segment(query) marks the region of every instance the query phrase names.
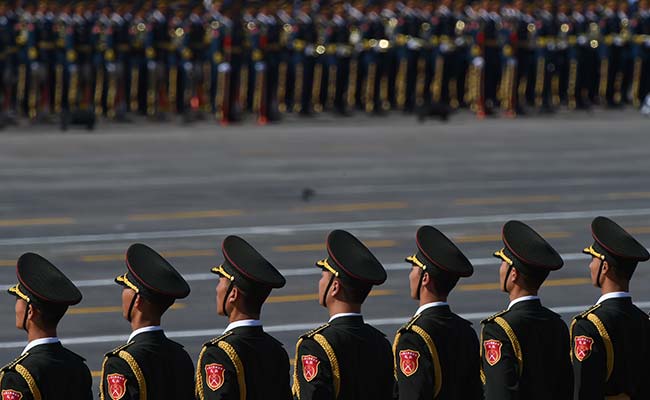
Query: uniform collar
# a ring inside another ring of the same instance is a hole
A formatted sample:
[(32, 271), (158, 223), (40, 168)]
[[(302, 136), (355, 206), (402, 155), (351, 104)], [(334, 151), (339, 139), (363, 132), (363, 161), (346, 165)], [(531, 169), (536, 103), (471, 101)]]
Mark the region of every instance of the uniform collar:
[(515, 299), (511, 301), (508, 307), (508, 310), (510, 310), (515, 304), (526, 301), (535, 300), (540, 300), (540, 297), (538, 296), (529, 295), (527, 296), (523, 296)]
[(358, 313), (339, 313), (330, 317), (329, 321), (327, 321), (331, 323), (334, 320), (338, 318), (345, 317), (362, 317), (362, 314)]
[(136, 330), (132, 332), (127, 341), (127, 343), (129, 343), (138, 335), (142, 333), (159, 331), (163, 331), (163, 329), (158, 325), (154, 326), (149, 326), (137, 329)]
[(427, 303), (419, 307), (414, 315), (418, 315), (422, 313), (424, 311), (430, 308), (436, 307), (449, 306), (447, 302), (439, 301), (437, 302), (433, 302)]
[(597, 302), (596, 304), (599, 304), (606, 300), (610, 299), (619, 298), (631, 298), (630, 292), (626, 292), (622, 291), (620, 292), (613, 292), (607, 293), (601, 296)]
[(253, 319), (244, 319), (246, 320), (241, 320), (233, 322), (228, 325), (224, 331), (225, 332), (227, 332), (240, 327), (261, 327), (263, 323), (259, 320)]
[(33, 340), (28, 343), (21, 354), (22, 355), (23, 355), (33, 348), (40, 345), (49, 344), (59, 343), (60, 341), (58, 337), (45, 337), (47, 338), (42, 338)]

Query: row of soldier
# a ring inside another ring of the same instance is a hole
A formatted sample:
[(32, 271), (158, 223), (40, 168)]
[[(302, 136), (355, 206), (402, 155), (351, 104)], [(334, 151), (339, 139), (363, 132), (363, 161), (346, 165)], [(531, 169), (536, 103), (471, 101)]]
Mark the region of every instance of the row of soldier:
[[(292, 389), (289, 357), (282, 344), (264, 331), (260, 312), (272, 289), (283, 287), (286, 282), (281, 273), (245, 240), (229, 235), (222, 243), (223, 263), (210, 270), (219, 276), (216, 288), (216, 312), (230, 320), (223, 334), (203, 344), (196, 367), (181, 345), (168, 339), (160, 325), (162, 315), (177, 299), (186, 297), (191, 289), (184, 279), (162, 256), (143, 244), (134, 244), (126, 252), (126, 271), (114, 280), (122, 287), (122, 313), (133, 329), (127, 343), (107, 353), (102, 363), (100, 399), (177, 400), (182, 399), (278, 400), (301, 399), (353, 400), (434, 399), (463, 400), (546, 399), (650, 399), (650, 369), (646, 368), (650, 353), (650, 319), (633, 304), (629, 290), (630, 280), (639, 262), (650, 259), (648, 250), (613, 220), (598, 216), (590, 224), (594, 243), (582, 251), (591, 257), (588, 269), (591, 282), (603, 294), (595, 305), (574, 318), (569, 329), (559, 315), (543, 306), (537, 291), (551, 272), (563, 267), (563, 258), (542, 236), (521, 221), (508, 221), (502, 228), (503, 248), (494, 253), (501, 263), (498, 275), (501, 290), (509, 294), (509, 308), (483, 320), (480, 341), (470, 323), (451, 311), (447, 298), (461, 278), (473, 275), (472, 263), (442, 232), (428, 225), (417, 230), (415, 253), (406, 258), (410, 296), (420, 304), (414, 316), (396, 333), (392, 347), (383, 333), (364, 322), (361, 307), (373, 287), (384, 283), (388, 276), (381, 263), (354, 235), (337, 229), (327, 236), (327, 257), (315, 263), (322, 271), (318, 285), (318, 302), (328, 310), (329, 322), (302, 335), (297, 342)], [(60, 270), (39, 255), (28, 253), (20, 257), (17, 264), (18, 283), (8, 291), (16, 297), (16, 328), (26, 330), (29, 341), (22, 355), (0, 370), (0, 388), (3, 400), (61, 399), (91, 399), (91, 375), (82, 358), (62, 346), (55, 331), (68, 306), (81, 302), (81, 292)]]
[(130, 113), (159, 117), (181, 114), (189, 120), (211, 116), (224, 123), (241, 120), (246, 111), (262, 122), (278, 120), (284, 112), (296, 112), (306, 116), (328, 109), (344, 116), (355, 110), (381, 114), (389, 110), (453, 110), (464, 106), (481, 116), (498, 113), (514, 116), (533, 110), (553, 111), (563, 106), (572, 109), (603, 105), (613, 107), (630, 104), (638, 107), (650, 90), (650, 8), (647, 0), (640, 0), (631, 11), (627, 0), (514, 2), (449, 0), (365, 1), (268, 1), (156, 2), (49, 1), (0, 3), (0, 109), (10, 116), (23, 115), (36, 119), (82, 109), (107, 118), (125, 119)]

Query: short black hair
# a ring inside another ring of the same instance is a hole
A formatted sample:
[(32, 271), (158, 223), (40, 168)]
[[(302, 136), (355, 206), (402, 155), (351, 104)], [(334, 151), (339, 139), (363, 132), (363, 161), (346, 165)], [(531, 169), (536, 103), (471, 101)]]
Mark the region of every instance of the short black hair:
[(533, 274), (529, 273), (525, 273), (518, 269), (519, 276), (521, 277), (521, 286), (528, 290), (538, 291), (541, 286), (549, 275), (550, 271), (544, 271)]
[(339, 280), (342, 288), (342, 299), (347, 302), (354, 304), (362, 304), (368, 296), (372, 288), (373, 285), (359, 282), (350, 282), (346, 280)]
[(433, 287), (438, 295), (443, 296), (448, 296), (453, 289), (456, 285), (460, 278), (458, 275), (454, 275), (446, 273), (439, 273), (434, 275), (430, 275)]
[(51, 329), (56, 328), (58, 324), (65, 314), (69, 306), (60, 306), (38, 305), (30, 304), (34, 307), (39, 310), (39, 320), (43, 327)]
[(261, 289), (257, 289), (254, 291), (248, 291), (244, 290), (237, 286), (238, 290), (242, 295), (242, 300), (241, 305), (245, 310), (241, 310), (249, 314), (258, 315), (261, 313), (262, 306), (270, 294), (272, 289), (273, 288), (269, 288), (265, 290)]

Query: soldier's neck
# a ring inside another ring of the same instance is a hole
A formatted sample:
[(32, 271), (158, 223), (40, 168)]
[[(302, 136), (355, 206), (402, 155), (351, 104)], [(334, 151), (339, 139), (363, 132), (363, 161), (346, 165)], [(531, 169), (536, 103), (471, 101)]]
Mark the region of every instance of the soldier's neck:
[(255, 314), (239, 311), (241, 310), (233, 309), (229, 315), (229, 323), (230, 323), (243, 320), (248, 320), (252, 319), (255, 320), (259, 320), (260, 318), (260, 314)]
[(601, 295), (602, 295), (614, 292), (629, 292), (629, 281), (625, 282), (618, 282), (611, 279), (605, 279), (601, 286)]
[(330, 299), (328, 303), (328, 312), (330, 317), (331, 317), (337, 314), (346, 313), (361, 313), (361, 304), (346, 303), (341, 301), (335, 300)]
[(29, 327), (28, 334), (28, 339), (27, 337), (28, 342), (39, 339), (51, 337), (56, 337), (57, 333), (56, 328), (52, 329), (44, 329), (33, 325)]
[(132, 331), (142, 328), (150, 326), (159, 326), (161, 323), (161, 318), (149, 317), (149, 318), (142, 316), (135, 316), (132, 318), (131, 325)]
[(437, 294), (431, 292), (427, 290), (424, 290), (420, 293), (419, 306), (422, 306), (426, 304), (437, 302), (447, 302), (447, 296), (441, 296)]
[(524, 288), (520, 286), (515, 285), (510, 291), (509, 293), (509, 297), (510, 301), (512, 301), (518, 298), (526, 296), (537, 296), (538, 292), (539, 291), (535, 291)]

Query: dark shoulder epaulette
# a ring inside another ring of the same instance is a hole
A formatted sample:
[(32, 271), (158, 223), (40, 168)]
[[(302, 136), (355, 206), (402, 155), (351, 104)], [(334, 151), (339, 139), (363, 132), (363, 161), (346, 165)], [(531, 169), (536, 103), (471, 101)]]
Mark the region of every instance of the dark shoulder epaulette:
[(228, 331), (219, 336), (212, 339), (204, 344), (204, 346), (208, 346), (209, 345), (213, 346), (219, 344), (217, 343), (223, 340), (232, 334), (232, 331)]
[(408, 322), (399, 329), (399, 332), (404, 332), (409, 330), (414, 325), (416, 321), (420, 318), (421, 314), (416, 314), (418, 315), (413, 316)]
[(23, 354), (1, 368), (0, 367), (0, 371), (4, 371), (13, 369), (14, 367), (27, 357), (29, 356), (29, 352), (28, 352), (24, 354)]
[(311, 330), (300, 336), (300, 338), (310, 338), (317, 334), (325, 329), (330, 326), (329, 323), (325, 323), (325, 324)]
[(115, 348), (107, 353), (106, 354), (107, 357), (110, 356), (118, 355), (120, 351), (124, 350), (126, 348), (132, 344), (132, 342), (129, 343), (125, 344), (124, 344)]
[(602, 305), (599, 304), (597, 304), (589, 308), (583, 312), (575, 316), (574, 319), (583, 319), (587, 317), (588, 315), (597, 309)]
[(488, 317), (481, 321), (481, 324), (483, 324), (491, 322), (498, 317), (499, 317), (507, 313), (509, 310), (506, 309), (496, 313)]

